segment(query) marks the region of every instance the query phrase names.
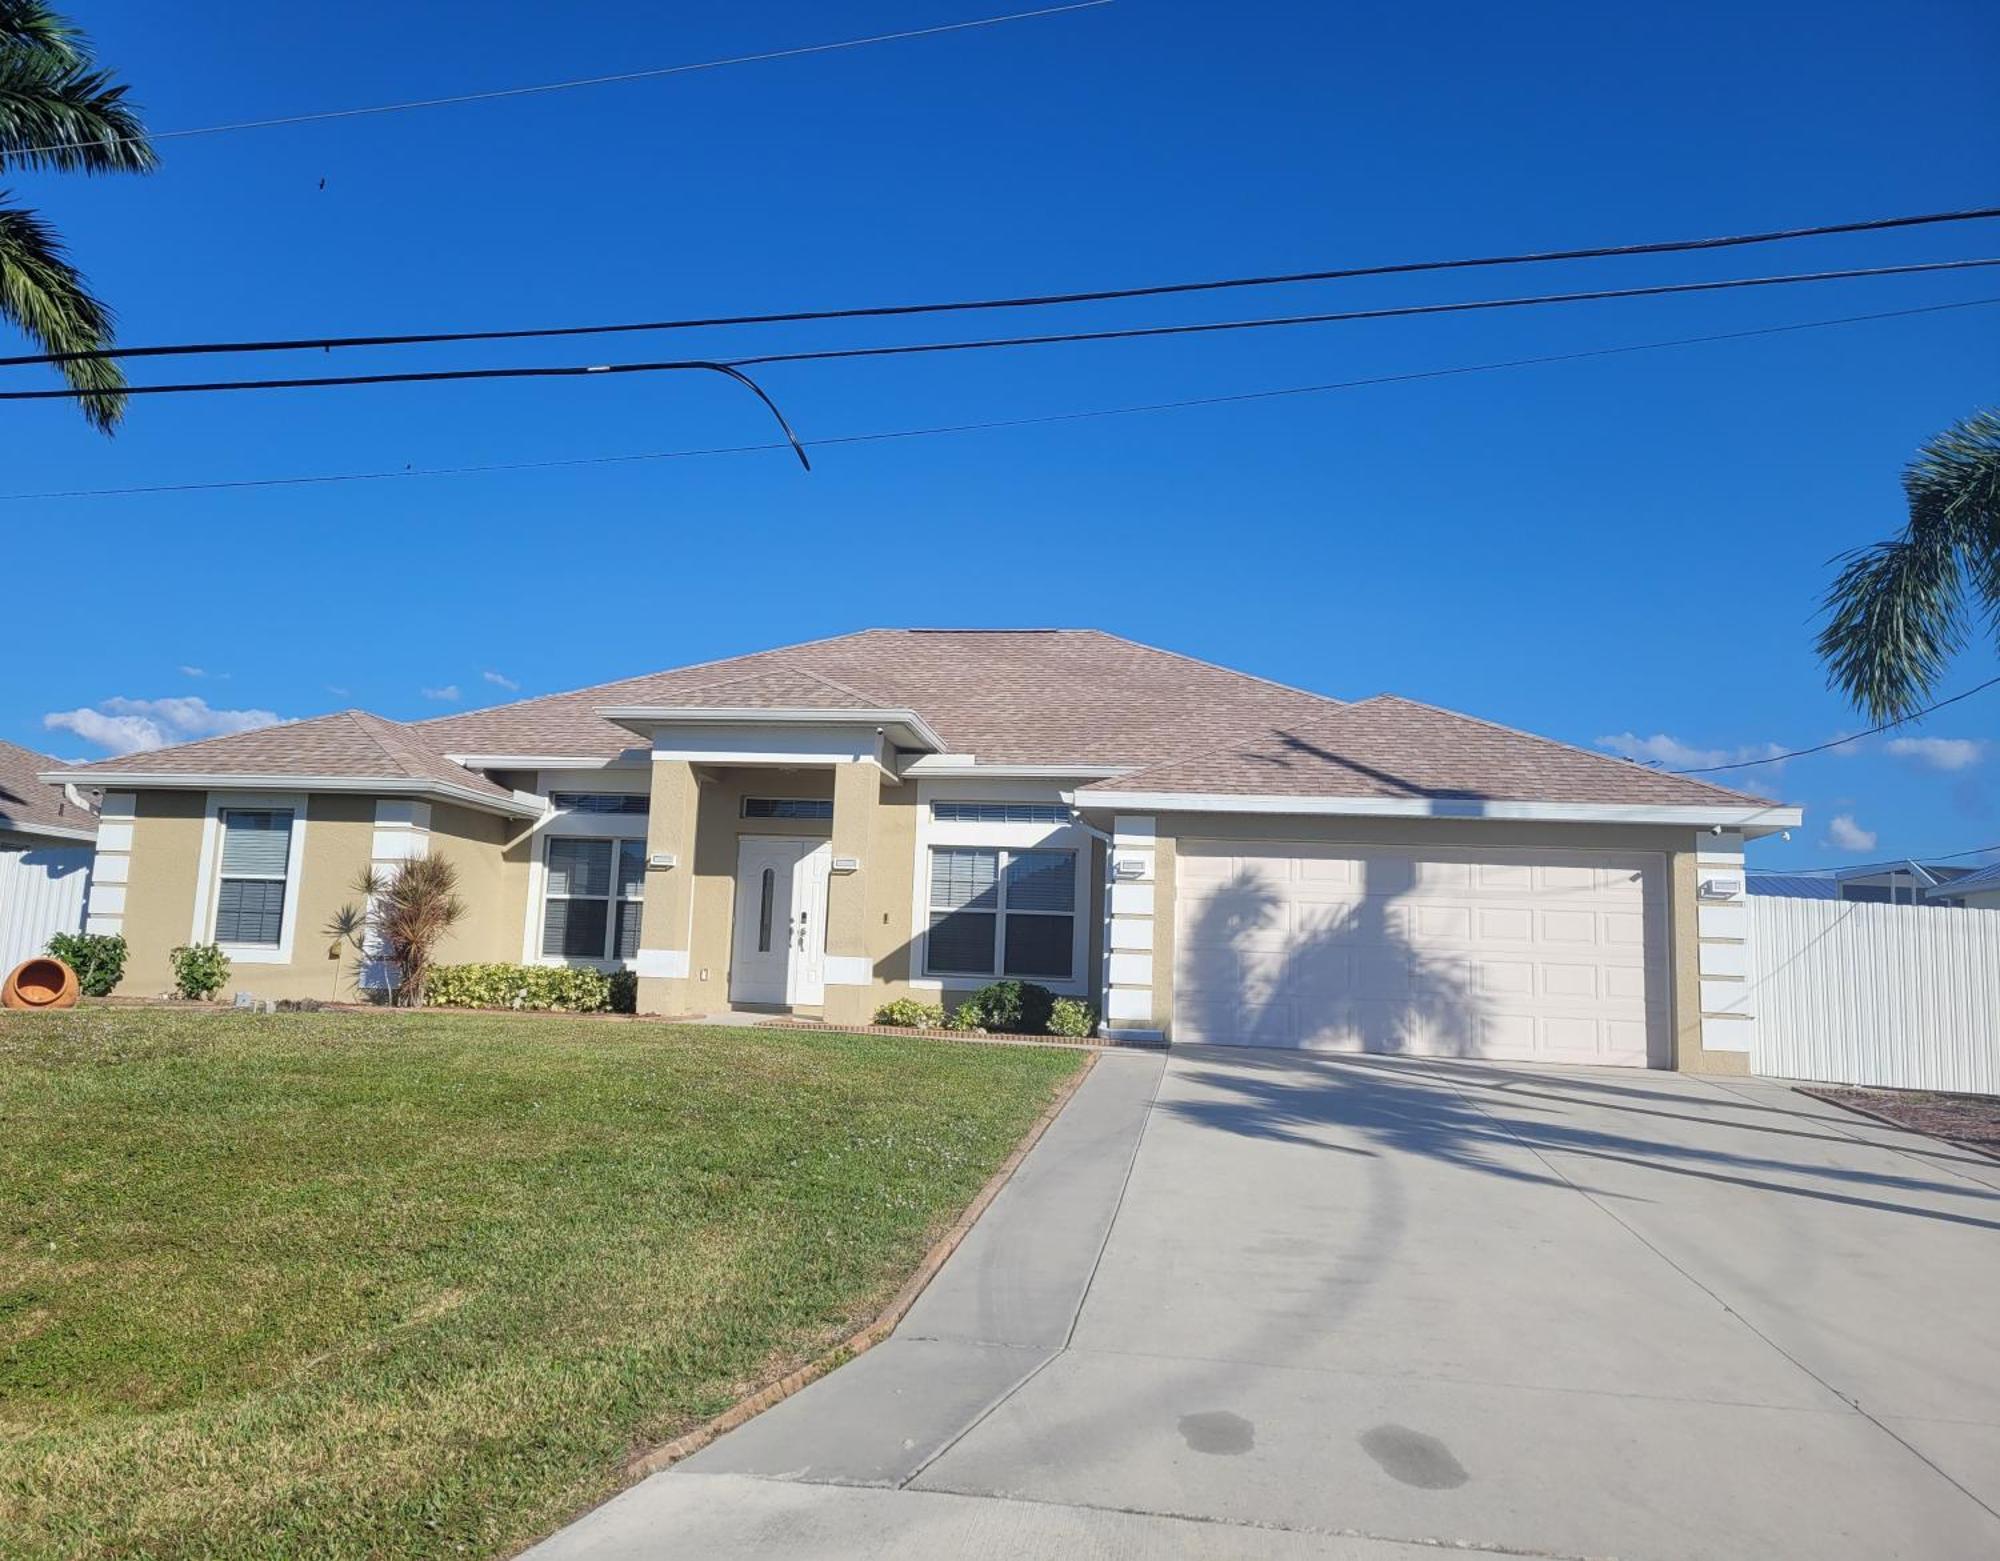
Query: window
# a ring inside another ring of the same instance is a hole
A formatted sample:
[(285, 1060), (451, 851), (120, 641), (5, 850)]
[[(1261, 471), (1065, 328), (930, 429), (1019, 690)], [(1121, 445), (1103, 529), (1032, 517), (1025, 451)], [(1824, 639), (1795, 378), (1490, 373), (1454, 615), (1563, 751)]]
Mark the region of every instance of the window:
[(951, 847), (937, 847), (931, 851), (927, 967), (931, 975), (992, 975), (1069, 980), (1073, 975), (1076, 856), (1074, 852)]
[(1060, 804), (1046, 803), (1008, 803), (949, 801), (932, 801), (931, 808), (933, 822), (968, 823), (1038, 823), (1066, 825), (1073, 821), (1073, 810)]
[(284, 904), (293, 822), (292, 810), (227, 808), (221, 811), (223, 838), (222, 865), (213, 939), (223, 945), (278, 947), (282, 941)]
[(649, 796), (645, 794), (594, 793), (588, 792), (551, 792), (550, 801), (556, 811), (591, 814), (644, 815), (649, 814)]
[(639, 947), (644, 895), (645, 841), (634, 839), (617, 840), (552, 838), (548, 842), (542, 953), (544, 957), (607, 960), (633, 960)]
[(742, 817), (749, 819), (801, 819), (830, 820), (834, 816), (832, 799), (744, 797), (742, 804)]

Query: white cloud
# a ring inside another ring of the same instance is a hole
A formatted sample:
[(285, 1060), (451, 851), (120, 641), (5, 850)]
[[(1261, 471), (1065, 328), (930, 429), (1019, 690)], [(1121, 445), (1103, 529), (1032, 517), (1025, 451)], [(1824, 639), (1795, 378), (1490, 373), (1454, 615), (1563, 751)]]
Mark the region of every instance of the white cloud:
[(348, 687), (336, 685), (325, 685), (327, 692), (337, 697), (345, 697), (349, 695), (350, 691)]
[(1827, 842), (1831, 847), (1846, 851), (1871, 851), (1876, 845), (1878, 837), (1877, 833), (1859, 826), (1850, 814), (1838, 814), (1829, 821)]
[(207, 674), (205, 669), (198, 666), (183, 664), (176, 669), (184, 676), (195, 679), (205, 678)]
[(1986, 744), (1977, 740), (1933, 737), (1901, 737), (1885, 743), (1886, 751), (1895, 756), (1911, 760), (1923, 767), (1943, 772), (1954, 772), (1968, 769), (1980, 762)]
[(1700, 748), (1664, 733), (1643, 737), (1629, 732), (1596, 738), (1596, 745), (1629, 759), (1655, 764), (1670, 770), (1695, 769), (1762, 759), (1772, 759), (1786, 751), (1780, 744), (1770, 742), (1735, 748)]
[(483, 680), (510, 692), (518, 691), (521, 685), (518, 681), (493, 670), (487, 670), (482, 673)]
[(114, 754), (141, 752), (206, 737), (237, 733), (277, 724), (282, 718), (272, 711), (257, 709), (213, 709), (200, 697), (173, 697), (149, 700), (120, 697), (101, 700), (98, 706), (45, 714), (44, 728), (69, 731)]
[(448, 684), (437, 687), (424, 687), (421, 691), (423, 697), (437, 701), (451, 702), (461, 699), (461, 689), (455, 684)]

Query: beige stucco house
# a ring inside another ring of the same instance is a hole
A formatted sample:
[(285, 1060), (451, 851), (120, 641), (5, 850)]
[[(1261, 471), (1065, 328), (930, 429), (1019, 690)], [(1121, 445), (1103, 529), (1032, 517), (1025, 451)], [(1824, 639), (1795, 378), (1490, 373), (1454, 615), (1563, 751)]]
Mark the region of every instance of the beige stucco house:
[(104, 790), (92, 924), (128, 937), (127, 993), (164, 990), (174, 944), (218, 941), (232, 957), (234, 985), (262, 997), (350, 996), (355, 975), (325, 928), (361, 869), (431, 852), (456, 863), (469, 913), (440, 954), (444, 961), (580, 962), (637, 972), (640, 1011), (674, 1016), (750, 1007), (860, 1024), (895, 995), (946, 1001), (1007, 974), (1095, 1003), (1109, 1033), (1130, 1038), (1742, 1071), (1755, 1023), (1745, 984), (1744, 839), (1797, 825), (1799, 810), (1386, 695), (1349, 704), (1092, 631), (873, 630), (439, 719), (401, 724), (356, 710), (47, 774)]

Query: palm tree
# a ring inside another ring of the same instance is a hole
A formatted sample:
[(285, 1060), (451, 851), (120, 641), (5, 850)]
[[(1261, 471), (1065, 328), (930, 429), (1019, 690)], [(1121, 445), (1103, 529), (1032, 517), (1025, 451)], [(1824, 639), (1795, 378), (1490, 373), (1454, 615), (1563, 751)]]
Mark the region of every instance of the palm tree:
[(388, 967), (392, 1003), (420, 1007), (437, 945), (466, 912), (458, 896), (455, 866), (446, 858), (427, 856), (408, 858), (395, 871), (379, 874), (371, 867), (363, 868), (353, 884), (365, 904), (342, 906), (325, 929), (337, 942), (345, 938), (358, 952), (357, 977), (376, 961)]
[(1868, 714), (1884, 722), (1908, 719), (1934, 690), (1954, 655), (1964, 648), (1978, 617), (2000, 644), (2000, 411), (1983, 409), (1926, 442), (1903, 474), (1910, 520), (1898, 537), (1841, 555), (1843, 567), (1824, 601), (1829, 616), (1816, 646), (1832, 683)]
[[(83, 33), (41, 0), (0, 0), (0, 169), (48, 169), (94, 173), (151, 171), (158, 161), (123, 86), (95, 66)], [(87, 353), (113, 346), (113, 317), (71, 263), (57, 234), (38, 214), (14, 203), (8, 190), (0, 189), (0, 312), (50, 354)], [(109, 434), (124, 413), (124, 373), (113, 359), (82, 357), (58, 362), (58, 371), (83, 395), (78, 402), (87, 420)]]

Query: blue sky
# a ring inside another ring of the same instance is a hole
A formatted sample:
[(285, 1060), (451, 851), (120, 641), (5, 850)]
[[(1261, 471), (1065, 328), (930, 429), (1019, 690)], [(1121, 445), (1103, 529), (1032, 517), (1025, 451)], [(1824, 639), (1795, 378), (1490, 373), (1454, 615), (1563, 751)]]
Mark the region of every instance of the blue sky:
[[(0, 503), (16, 566), (0, 647), (0, 737), (76, 756), (154, 728), (171, 735), (357, 705), (409, 719), (877, 624), (1094, 626), (1344, 697), (1387, 689), (1566, 739), (1689, 765), (1807, 745), (1866, 725), (1826, 689), (1810, 646), (1829, 556), (1900, 525), (1899, 470), (1921, 439), (1995, 397), (2000, 307), (1336, 393), (821, 449), (811, 476), (775, 452), (317, 485)], [(153, 178), (12, 180), (65, 234), (132, 341), (466, 328), (972, 296), (1740, 231), (1992, 202), (2000, 140), (1991, 82), (2000, 11), (1985, 3), (1355, 7), (1120, 0), (1084, 13), (838, 53), (505, 101), (164, 142)], [(160, 130), (676, 64), (1005, 12), (995, 4), (602, 4), (563, 28), (529, 4), (217, 4), (193, 13), (133, 2), (75, 9)], [(808, 438), (895, 431), (1362, 378), (2000, 295), (2000, 277), (1963, 274), (1198, 338), (768, 369), (763, 381)], [(712, 449), (769, 438), (762, 409), (721, 381), (658, 377), (139, 400), (111, 442), (58, 402), (12, 406), (6, 494)], [(2000, 842), (2000, 689), (1910, 731), (1742, 777), (1809, 808), (1807, 827), (1757, 861), (1809, 865)], [(1035, 330), (1211, 318), (2000, 254), (2000, 222), (1724, 254), (1356, 283), (1005, 317)], [(979, 335), (994, 319), (452, 349), (452, 364), (554, 363)], [(286, 370), (401, 368), (446, 361), (432, 351), (306, 357)], [(1986, 645), (1961, 659), (1949, 691), (2000, 671)], [(44, 545), (58, 561), (39, 594), (19, 561)]]

